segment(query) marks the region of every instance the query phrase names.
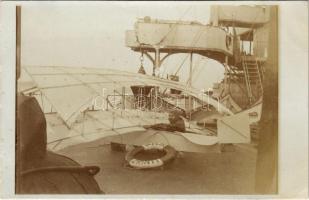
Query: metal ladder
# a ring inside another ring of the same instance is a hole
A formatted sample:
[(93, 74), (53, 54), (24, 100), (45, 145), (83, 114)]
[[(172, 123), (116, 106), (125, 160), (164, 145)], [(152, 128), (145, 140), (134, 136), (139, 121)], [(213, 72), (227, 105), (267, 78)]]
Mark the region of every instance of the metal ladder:
[(259, 69), (259, 66), (257, 61), (256, 58), (248, 59), (247, 56), (243, 56), (242, 59), (242, 64), (244, 72), (245, 79), (247, 90), (248, 95), (250, 104), (254, 101), (256, 97), (253, 94), (252, 88), (255, 84), (257, 88), (258, 98), (262, 96), (263, 94), (263, 89), (261, 73)]

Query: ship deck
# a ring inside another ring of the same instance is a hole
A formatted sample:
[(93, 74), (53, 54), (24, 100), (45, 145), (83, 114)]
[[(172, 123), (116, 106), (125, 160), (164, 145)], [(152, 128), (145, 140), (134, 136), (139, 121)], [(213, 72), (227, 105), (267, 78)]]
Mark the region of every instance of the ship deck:
[(208, 153), (204, 154), (194, 153), (187, 153), (181, 152), (173, 163), (163, 169), (138, 170), (125, 167), (125, 152), (112, 151), (108, 142), (104, 139), (100, 139), (95, 141), (68, 147), (57, 152), (69, 157), (84, 165), (95, 165), (99, 166), (101, 170), (95, 177), (102, 190), (107, 194), (210, 194), (253, 194), (254, 192), (256, 157), (256, 148), (251, 144), (245, 144), (235, 145), (233, 151), (220, 153)]

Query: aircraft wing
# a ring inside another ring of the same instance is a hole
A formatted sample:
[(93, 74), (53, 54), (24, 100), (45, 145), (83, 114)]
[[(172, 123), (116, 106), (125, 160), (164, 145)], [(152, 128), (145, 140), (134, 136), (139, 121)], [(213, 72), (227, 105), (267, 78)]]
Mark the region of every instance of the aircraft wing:
[(66, 125), (66, 126), (71, 127), (79, 115), (93, 104), (94, 99), (104, 96), (115, 94), (120, 94), (124, 89), (126, 93), (132, 94), (130, 86), (137, 85), (142, 85), (157, 86), (163, 89), (170, 88), (180, 90), (186, 94), (203, 100), (204, 102), (213, 106), (220, 112), (224, 113), (233, 114), (231, 111), (217, 101), (200, 92), (200, 90), (194, 88), (190, 88), (183, 84), (173, 81), (147, 75), (109, 69), (97, 68), (87, 68), (46, 66), (24, 67), (24, 69), (31, 78), (41, 93), (48, 101), (56, 111)]

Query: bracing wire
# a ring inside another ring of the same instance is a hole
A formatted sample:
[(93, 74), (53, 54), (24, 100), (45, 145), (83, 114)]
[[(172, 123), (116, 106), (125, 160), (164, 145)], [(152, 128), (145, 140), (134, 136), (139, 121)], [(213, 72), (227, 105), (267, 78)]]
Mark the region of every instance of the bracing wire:
[[(173, 25), (175, 26), (172, 26), (168, 32), (157, 44), (158, 45), (162, 44), (162, 43), (167, 37), (171, 32), (174, 28), (175, 30), (176, 24)], [(179, 21), (185, 16), (192, 7), (192, 4), (181, 16), (178, 20)]]

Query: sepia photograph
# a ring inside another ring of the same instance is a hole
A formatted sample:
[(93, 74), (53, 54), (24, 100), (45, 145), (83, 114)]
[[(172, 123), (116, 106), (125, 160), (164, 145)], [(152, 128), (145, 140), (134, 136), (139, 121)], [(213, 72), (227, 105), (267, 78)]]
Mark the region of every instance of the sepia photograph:
[(149, 195), (279, 195), (280, 187), (279, 141), (281, 134), (279, 127), (280, 88), (279, 75), (283, 65), (279, 62), (280, 48), (280, 18), (281, 6), (277, 4), (242, 2), (235, 5), (222, 2), (115, 2), (94, 3), (26, 3), (14, 6), (15, 12), (16, 65), (15, 90), (15, 139), (14, 190), (17, 195), (38, 194)]

